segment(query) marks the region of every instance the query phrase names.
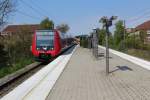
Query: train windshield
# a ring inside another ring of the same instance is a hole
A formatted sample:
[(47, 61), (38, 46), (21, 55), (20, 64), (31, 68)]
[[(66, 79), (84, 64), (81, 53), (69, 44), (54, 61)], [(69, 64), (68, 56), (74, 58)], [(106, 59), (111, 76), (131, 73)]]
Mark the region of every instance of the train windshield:
[(54, 48), (54, 32), (50, 31), (38, 31), (40, 32), (36, 32), (36, 36), (37, 36), (36, 40), (37, 44), (36, 42), (37, 48), (37, 49), (41, 49), (46, 48), (46, 50), (48, 50)]

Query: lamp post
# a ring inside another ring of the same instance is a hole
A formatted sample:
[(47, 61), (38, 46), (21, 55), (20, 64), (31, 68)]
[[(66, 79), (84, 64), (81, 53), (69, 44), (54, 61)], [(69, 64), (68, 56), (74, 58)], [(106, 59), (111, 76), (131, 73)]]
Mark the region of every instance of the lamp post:
[(106, 75), (110, 74), (109, 73), (109, 44), (108, 40), (109, 34), (109, 27), (112, 26), (112, 21), (117, 19), (117, 16), (113, 16), (109, 18), (105, 16), (101, 18), (100, 21), (103, 25), (103, 29), (104, 27), (106, 31), (106, 38), (105, 36), (106, 46)]
[(93, 47), (94, 51), (94, 55), (97, 59), (98, 57), (98, 34), (97, 36), (98, 32), (97, 33), (98, 29), (99, 28), (93, 29), (94, 32), (93, 33), (93, 43), (94, 41), (93, 45), (94, 43), (94, 49)]

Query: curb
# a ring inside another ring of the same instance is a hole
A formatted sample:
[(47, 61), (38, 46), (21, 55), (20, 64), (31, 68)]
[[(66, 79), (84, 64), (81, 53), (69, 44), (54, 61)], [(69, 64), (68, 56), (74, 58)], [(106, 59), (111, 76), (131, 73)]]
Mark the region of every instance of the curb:
[[(150, 62), (136, 57), (123, 53), (112, 49), (110, 49), (110, 52), (126, 60), (131, 62), (144, 68), (148, 70), (150, 70)], [(99, 45), (99, 49), (100, 48), (105, 50), (105, 47)]]

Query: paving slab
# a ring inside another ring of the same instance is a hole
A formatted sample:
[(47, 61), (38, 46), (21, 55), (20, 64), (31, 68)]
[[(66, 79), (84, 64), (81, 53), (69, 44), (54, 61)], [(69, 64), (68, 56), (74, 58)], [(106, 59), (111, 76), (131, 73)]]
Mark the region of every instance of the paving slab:
[[(90, 50), (79, 47), (75, 52), (72, 57), (70, 61), (67, 65), (64, 71), (59, 78), (49, 94), (49, 95), (46, 100), (150, 100), (150, 71), (147, 70), (139, 66), (121, 58), (113, 54), (110, 54), (110, 72), (109, 76), (106, 76), (105, 69), (105, 56), (100, 56), (99, 59), (95, 59), (92, 54)], [(100, 53), (105, 53), (105, 51), (101, 49), (100, 48)]]

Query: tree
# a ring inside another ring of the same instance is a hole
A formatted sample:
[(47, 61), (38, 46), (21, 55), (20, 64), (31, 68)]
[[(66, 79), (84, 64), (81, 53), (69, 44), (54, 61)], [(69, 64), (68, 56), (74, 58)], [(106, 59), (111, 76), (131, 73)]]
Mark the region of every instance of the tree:
[[(106, 48), (108, 44), (109, 47), (110, 42), (112, 47), (113, 42), (113, 38), (111, 33), (109, 31), (109, 27), (112, 26), (112, 21), (117, 19), (117, 16), (113, 16), (109, 18), (106, 16), (105, 16), (103, 17), (99, 20), (99, 24), (100, 22), (103, 26), (102, 25), (102, 30), (99, 30), (100, 35), (98, 35), (102, 38), (99, 38), (99, 43), (100, 41), (101, 45), (104, 45), (104, 41), (106, 45)], [(108, 39), (108, 43), (107, 44), (107, 39)], [(108, 34), (108, 35), (107, 36), (107, 34)]]
[(80, 45), (85, 48), (89, 47), (88, 46), (88, 37), (83, 35), (80, 37)]
[(17, 2), (14, 0), (0, 0), (0, 29), (4, 23), (5, 23), (7, 19), (9, 14), (13, 11), (14, 11), (15, 4), (13, 4)]
[(60, 25), (59, 25), (55, 28), (57, 29), (65, 35), (70, 28), (67, 24), (62, 24)]
[(31, 28), (29, 26), (25, 26), (27, 27), (20, 28), (17, 33), (12, 34), (14, 35), (9, 36), (5, 36), (5, 38), (4, 39), (0, 39), (0, 43), (4, 44), (5, 48), (5, 49), (8, 53), (8, 57), (12, 59), (9, 59), (9, 64), (11, 65), (16, 63), (17, 62), (22, 62), (19, 60), (26, 59), (32, 59), (32, 55), (30, 49), (32, 38), (32, 34), (34, 33), (31, 33), (29, 29)]
[(105, 37), (106, 33), (105, 35), (106, 31), (103, 29), (97, 29), (98, 36), (99, 40), (99, 44), (101, 45), (105, 45)]
[(145, 31), (140, 31), (139, 35), (140, 37), (141, 42), (144, 44), (147, 34)]
[[(114, 36), (114, 45), (116, 45), (117, 49), (119, 45), (120, 46), (121, 46), (123, 42), (120, 42), (124, 40), (124, 27), (123, 22), (124, 21), (120, 20), (115, 24), (116, 31), (115, 29)], [(120, 48), (120, 47), (119, 47), (119, 48)]]
[(49, 30), (53, 30), (54, 28), (54, 24), (52, 20), (49, 20), (49, 18), (45, 18), (42, 22), (41, 20), (40, 27), (42, 29)]
[[(66, 38), (68, 37), (66, 36), (65, 36), (69, 29), (70, 29), (68, 25), (66, 24), (63, 24), (59, 25), (55, 28), (58, 30), (62, 33), (63, 37)], [(66, 44), (68, 44), (68, 40), (66, 39), (65, 40)]]
[(8, 63), (9, 59), (7, 51), (4, 50), (4, 47), (1, 43), (0, 46), (0, 67), (6, 67)]
[(18, 37), (19, 41), (22, 45), (22, 48), (20, 48), (23, 53), (24, 51), (23, 55), (26, 57), (31, 57), (30, 47), (32, 44), (31, 45), (32, 41), (32, 37), (33, 33), (31, 32), (30, 31), (30, 27), (28, 26), (21, 28), (19, 32), (16, 34)]

